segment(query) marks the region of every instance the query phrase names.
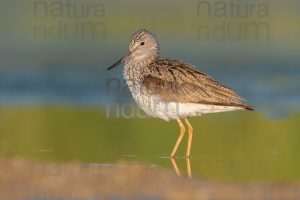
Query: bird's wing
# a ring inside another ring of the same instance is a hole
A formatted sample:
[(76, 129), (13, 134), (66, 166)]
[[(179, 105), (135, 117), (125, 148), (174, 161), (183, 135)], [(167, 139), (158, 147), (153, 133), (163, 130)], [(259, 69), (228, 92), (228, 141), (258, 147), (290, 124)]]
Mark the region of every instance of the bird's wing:
[(243, 98), (239, 96), (236, 92), (229, 88), (221, 84), (208, 75), (197, 70), (193, 65), (183, 62), (175, 60), (165, 59), (159, 59), (152, 63), (149, 67), (149, 73), (145, 75), (143, 79), (143, 83), (146, 89), (152, 94), (160, 96), (164, 100), (169, 102), (194, 103), (200, 103), (216, 105), (233, 106), (242, 107), (246, 109), (252, 109), (251, 106), (242, 103)]

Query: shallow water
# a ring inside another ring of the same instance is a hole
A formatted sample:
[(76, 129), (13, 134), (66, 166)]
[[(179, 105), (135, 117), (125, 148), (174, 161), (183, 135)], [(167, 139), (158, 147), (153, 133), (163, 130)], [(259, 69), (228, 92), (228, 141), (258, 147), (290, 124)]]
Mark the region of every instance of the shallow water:
[[(0, 138), (1, 156), (10, 158), (17, 157), (36, 160), (57, 161), (80, 161), (84, 166), (99, 167), (109, 167), (120, 161), (144, 164), (170, 170), (175, 174), (174, 165), (168, 157), (179, 134), (179, 127), (175, 121), (169, 122), (153, 119), (139, 119), (105, 118), (105, 110), (97, 108), (69, 108), (49, 107), (47, 108), (2, 108), (0, 116)], [(299, 146), (299, 113), (285, 119), (270, 120), (257, 112), (236, 112), (232, 113), (213, 114), (191, 119), (191, 122), (194, 126), (194, 135), (191, 154), (190, 165), (192, 176), (207, 180), (242, 182), (276, 182), (297, 181), (300, 177), (299, 169), (300, 165)], [(182, 175), (187, 176), (187, 161), (184, 157), (186, 146), (186, 138), (183, 139), (175, 160), (177, 166)]]

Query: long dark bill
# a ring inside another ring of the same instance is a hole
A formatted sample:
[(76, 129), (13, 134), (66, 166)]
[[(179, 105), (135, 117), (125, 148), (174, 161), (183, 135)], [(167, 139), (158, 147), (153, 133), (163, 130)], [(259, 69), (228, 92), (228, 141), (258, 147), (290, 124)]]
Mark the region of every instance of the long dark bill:
[(109, 70), (110, 70), (116, 67), (122, 63), (122, 62), (126, 61), (127, 58), (129, 54), (128, 54), (124, 56), (111, 66), (108, 68), (106, 69)]

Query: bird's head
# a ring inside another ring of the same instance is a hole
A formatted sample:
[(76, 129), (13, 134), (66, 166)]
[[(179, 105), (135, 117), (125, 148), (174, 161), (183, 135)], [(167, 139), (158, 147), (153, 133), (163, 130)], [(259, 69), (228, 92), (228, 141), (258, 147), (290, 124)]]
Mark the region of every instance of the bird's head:
[(133, 62), (137, 61), (141, 61), (148, 58), (152, 58), (158, 56), (159, 54), (159, 45), (157, 40), (154, 34), (144, 29), (140, 29), (132, 34), (131, 38), (130, 36), (129, 52), (128, 54), (124, 56), (114, 64), (106, 70), (109, 70), (117, 66), (126, 61), (133, 61)]

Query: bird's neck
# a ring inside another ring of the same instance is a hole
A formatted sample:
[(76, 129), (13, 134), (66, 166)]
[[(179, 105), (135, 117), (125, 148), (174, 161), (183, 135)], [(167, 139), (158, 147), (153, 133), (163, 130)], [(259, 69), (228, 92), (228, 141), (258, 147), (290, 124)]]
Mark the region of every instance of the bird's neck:
[(146, 72), (150, 69), (147, 66), (151, 63), (160, 56), (156, 55), (150, 56), (149, 55), (146, 57), (136, 57), (129, 59), (126, 63), (124, 70), (124, 77), (129, 87), (130, 87), (141, 80), (142, 80), (144, 73), (148, 73)]

